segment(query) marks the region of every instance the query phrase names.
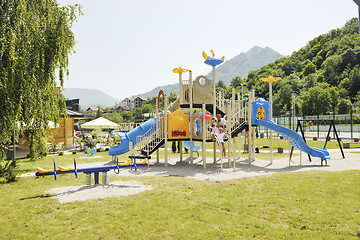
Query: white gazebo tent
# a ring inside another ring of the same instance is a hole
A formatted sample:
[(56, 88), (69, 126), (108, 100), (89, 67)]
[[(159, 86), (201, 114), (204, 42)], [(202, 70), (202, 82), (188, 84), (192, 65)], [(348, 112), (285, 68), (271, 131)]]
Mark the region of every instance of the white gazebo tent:
[(81, 126), (82, 129), (118, 129), (119, 127), (119, 125), (118, 124), (111, 121), (102, 117), (100, 117), (96, 119), (83, 124)]

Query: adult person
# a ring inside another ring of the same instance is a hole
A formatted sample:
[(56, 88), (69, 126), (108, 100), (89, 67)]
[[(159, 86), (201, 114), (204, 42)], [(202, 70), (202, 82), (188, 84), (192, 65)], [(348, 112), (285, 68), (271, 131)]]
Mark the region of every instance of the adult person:
[(217, 114), (216, 116), (217, 120), (217, 124), (218, 128), (222, 127), (225, 132), (226, 126), (226, 120), (223, 118), (222, 118), (221, 114)]

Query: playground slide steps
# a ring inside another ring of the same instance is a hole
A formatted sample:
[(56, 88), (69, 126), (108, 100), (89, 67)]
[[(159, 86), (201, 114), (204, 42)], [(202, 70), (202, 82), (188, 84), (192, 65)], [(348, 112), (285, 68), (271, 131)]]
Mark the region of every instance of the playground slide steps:
[(240, 120), (240, 122), (236, 128), (231, 131), (231, 137), (233, 138), (235, 137), (246, 128), (247, 124), (248, 123), (244, 120)]
[[(165, 140), (163, 139), (162, 138), (159, 142), (159, 139), (155, 139), (151, 141), (148, 145), (141, 149), (141, 153), (142, 155), (150, 157), (150, 155), (165, 143)], [(150, 148), (152, 147), (152, 149), (148, 149)]]

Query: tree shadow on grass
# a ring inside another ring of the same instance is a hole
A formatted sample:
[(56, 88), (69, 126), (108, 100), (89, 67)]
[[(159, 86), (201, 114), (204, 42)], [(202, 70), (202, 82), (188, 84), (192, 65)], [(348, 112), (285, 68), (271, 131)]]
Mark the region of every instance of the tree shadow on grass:
[(36, 199), (41, 198), (39, 199), (43, 198), (47, 198), (51, 197), (51, 194), (47, 193), (48, 194), (39, 194), (34, 196), (22, 198), (19, 199), (21, 200), (25, 200)]

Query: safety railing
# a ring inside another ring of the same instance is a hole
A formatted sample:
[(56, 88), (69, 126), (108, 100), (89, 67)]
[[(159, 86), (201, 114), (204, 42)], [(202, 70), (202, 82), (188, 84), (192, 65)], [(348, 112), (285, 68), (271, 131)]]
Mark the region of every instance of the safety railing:
[(235, 106), (240, 106), (239, 103), (240, 102), (235, 101), (235, 105), (233, 109), (233, 111), (229, 110), (228, 109), (228, 113), (225, 117), (225, 119), (227, 123), (227, 130), (231, 133), (233, 133), (235, 131), (245, 123), (246, 123), (247, 110), (248, 102), (245, 103), (242, 108)]
[(138, 148), (144, 152), (151, 152), (154, 148), (158, 146), (158, 145), (164, 138), (164, 132), (160, 127), (160, 121), (164, 118), (159, 118), (156, 124), (156, 120), (155, 122), (151, 124), (151, 128), (144, 134), (141, 136), (136, 137), (136, 141)]

